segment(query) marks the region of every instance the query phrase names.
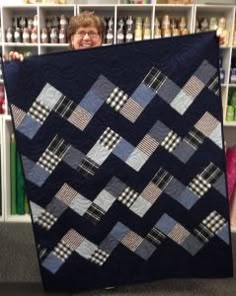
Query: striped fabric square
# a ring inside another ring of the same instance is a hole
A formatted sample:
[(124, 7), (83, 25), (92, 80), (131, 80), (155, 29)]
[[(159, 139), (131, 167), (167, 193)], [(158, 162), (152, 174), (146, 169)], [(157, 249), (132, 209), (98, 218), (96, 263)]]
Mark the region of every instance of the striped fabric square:
[(75, 109), (76, 108), (76, 104), (71, 100), (67, 97), (63, 95), (57, 103), (54, 108), (54, 111), (60, 115), (60, 116), (64, 118), (68, 118), (72, 113)]
[(203, 142), (205, 138), (205, 136), (198, 130), (194, 127), (193, 126), (192, 131), (191, 129), (185, 137), (184, 140), (186, 142), (196, 150), (198, 149), (198, 148)]
[(202, 176), (198, 175), (190, 182), (189, 186), (190, 190), (196, 194), (196, 195), (200, 197), (204, 195), (211, 187), (211, 184), (205, 180)]
[(68, 118), (68, 121), (79, 129), (82, 130), (84, 130), (89, 123), (92, 118), (92, 115), (80, 106), (76, 106), (75, 110), (74, 110)]
[(72, 249), (64, 242), (62, 241), (57, 244), (57, 245), (54, 249), (52, 253), (59, 258), (64, 262), (67, 260), (72, 253)]
[(137, 147), (137, 149), (139, 149), (140, 150), (148, 156), (151, 156), (155, 150), (156, 150), (159, 145), (159, 143), (153, 138), (149, 135), (147, 135), (149, 134), (145, 135), (141, 142), (140, 141)]
[(57, 218), (53, 215), (45, 210), (44, 209), (41, 213), (41, 215), (37, 218), (36, 223), (42, 227), (48, 230), (54, 225), (57, 220)]
[(81, 244), (84, 240), (85, 238), (82, 236), (77, 232), (73, 229), (70, 229), (62, 239), (62, 242), (66, 242), (64, 243), (69, 246), (72, 250), (76, 250)]
[(118, 197), (118, 201), (120, 201), (120, 202), (128, 207), (130, 207), (138, 197), (139, 195), (139, 193), (134, 191), (134, 190), (129, 187), (126, 187), (123, 191)]
[(184, 86), (182, 90), (190, 97), (193, 99), (195, 99), (197, 97), (204, 87), (204, 83), (200, 80), (194, 75), (187, 81), (187, 82)]
[(128, 95), (124, 93), (125, 92), (117, 87), (115, 87), (112, 92), (106, 100), (106, 103), (109, 105), (118, 112), (123, 106), (127, 101), (128, 99)]
[(15, 126), (17, 128), (25, 116), (26, 114), (23, 110), (12, 104), (11, 106), (14, 120)]
[(144, 189), (142, 193), (141, 192), (141, 196), (153, 204), (158, 198), (162, 192), (153, 182), (150, 182)]
[(130, 98), (120, 110), (120, 114), (122, 115), (127, 119), (133, 123), (136, 121), (139, 116), (143, 111), (143, 109), (141, 105), (140, 105), (136, 102)]
[(209, 136), (212, 132), (217, 126), (219, 123), (219, 121), (213, 116), (208, 112), (206, 112), (200, 119), (196, 124), (195, 127), (200, 131), (206, 136)]
[(175, 148), (180, 142), (181, 141), (181, 137), (180, 137), (175, 133), (172, 131), (171, 130), (161, 143), (160, 145), (164, 147), (167, 151), (172, 152)]
[(155, 246), (157, 247), (165, 240), (166, 236), (159, 230), (155, 227), (153, 228), (152, 228), (150, 232), (147, 234), (146, 239)]
[(181, 225), (182, 224), (177, 223), (168, 235), (168, 237), (175, 241), (176, 243), (181, 244), (185, 239), (191, 235), (191, 233), (185, 228)]
[(45, 151), (40, 158), (37, 163), (47, 171), (50, 173), (51, 173), (62, 159), (64, 155), (69, 148), (70, 147), (69, 145), (65, 143), (64, 139), (61, 138), (57, 135), (56, 135), (51, 142), (48, 147)]
[(92, 203), (84, 215), (84, 217), (88, 218), (93, 224), (95, 224), (100, 221), (103, 215), (105, 215), (105, 212), (101, 207), (94, 203)]
[(154, 67), (151, 68), (151, 69), (145, 77), (143, 81), (147, 86), (151, 88), (156, 92), (157, 92), (159, 88), (163, 85), (167, 78), (161, 71)]
[(207, 84), (208, 89), (214, 93), (215, 95), (219, 95), (219, 81), (218, 76), (216, 73), (209, 81)]
[(210, 184), (214, 184), (221, 176), (223, 174), (221, 170), (212, 163), (210, 163), (204, 170), (201, 174), (202, 178), (203, 178), (209, 182)]
[(220, 214), (215, 211), (212, 211), (202, 222), (202, 224), (206, 226), (211, 232), (215, 233), (221, 229), (225, 224), (226, 223), (226, 219), (220, 215)]
[(78, 192), (71, 187), (66, 183), (64, 183), (60, 189), (56, 194), (55, 196), (60, 200), (64, 202), (65, 204), (69, 205), (71, 202), (75, 197), (78, 193)]
[(214, 236), (214, 233), (207, 227), (201, 223), (197, 228), (195, 228), (193, 232), (194, 234), (201, 242), (206, 243)]
[(159, 188), (160, 188), (161, 191), (163, 191), (172, 179), (173, 177), (165, 170), (161, 167), (156, 174), (152, 180), (153, 183)]
[(103, 134), (100, 137), (98, 141), (98, 142), (109, 150), (113, 150), (116, 146), (120, 140), (121, 138), (118, 133), (114, 132), (110, 127), (107, 127)]
[(134, 232), (132, 231), (129, 232), (125, 235), (121, 241), (121, 243), (129, 249), (134, 252), (143, 241), (144, 239), (140, 236)]
[(109, 256), (110, 255), (106, 252), (100, 249), (98, 249), (91, 255), (90, 260), (91, 262), (96, 264), (100, 266), (101, 266), (105, 263)]
[(42, 103), (41, 101), (37, 100), (32, 104), (32, 105), (29, 110), (28, 113), (30, 115), (37, 121), (41, 123), (43, 123), (45, 121), (48, 116), (50, 112), (49, 108)]
[(96, 172), (100, 166), (98, 164), (88, 157), (85, 157), (79, 165), (78, 171), (83, 175), (85, 176), (92, 175), (92, 176), (95, 175)]

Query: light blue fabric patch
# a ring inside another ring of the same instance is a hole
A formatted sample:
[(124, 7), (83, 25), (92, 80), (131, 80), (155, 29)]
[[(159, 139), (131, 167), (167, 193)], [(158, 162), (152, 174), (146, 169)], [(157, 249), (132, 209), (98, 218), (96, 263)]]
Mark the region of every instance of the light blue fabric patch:
[(183, 184), (176, 179), (174, 178), (172, 178), (170, 182), (168, 184), (164, 191), (166, 193), (173, 198), (176, 198), (184, 191), (185, 187)]
[(147, 161), (149, 157), (144, 153), (140, 150), (136, 148), (134, 150), (129, 156), (126, 161), (126, 164), (133, 168), (134, 170), (138, 172)]
[(193, 256), (203, 247), (203, 243), (198, 240), (195, 236), (191, 235), (190, 235), (182, 242), (181, 246)]
[(214, 184), (213, 187), (214, 188), (218, 191), (225, 197), (227, 197), (226, 187), (226, 183), (225, 174), (223, 173), (217, 180)]
[(40, 128), (41, 128), (42, 124), (34, 119), (34, 118), (27, 114), (25, 116), (17, 128), (17, 132), (18, 131), (25, 135), (27, 138), (32, 139)]
[(180, 89), (174, 82), (167, 78), (167, 79), (163, 85), (159, 88), (157, 92), (158, 96), (160, 96), (163, 100), (169, 104), (170, 104), (180, 91)]
[(79, 194), (70, 202), (69, 207), (72, 209), (81, 216), (83, 216), (90, 206), (91, 206), (92, 202), (90, 200)]
[(95, 114), (100, 107), (104, 104), (104, 100), (103, 100), (98, 96), (91, 90), (85, 95), (85, 96), (82, 100), (79, 105), (83, 108), (88, 112), (93, 115)]
[(27, 178), (28, 173), (30, 172), (35, 165), (36, 163), (27, 157), (23, 155), (20, 157), (22, 157), (22, 161), (25, 177)]
[(113, 177), (109, 182), (105, 188), (105, 190), (109, 192), (112, 195), (117, 198), (118, 198), (118, 197), (123, 191), (127, 186), (126, 184), (117, 178), (115, 177)]
[(128, 142), (124, 139), (122, 138), (116, 146), (112, 153), (121, 159), (121, 160), (126, 161), (130, 154), (134, 151), (135, 147)]
[(222, 228), (223, 229), (221, 229), (217, 232), (217, 236), (222, 239), (225, 243), (229, 245), (230, 244), (229, 239), (229, 226), (227, 222)]
[(140, 217), (143, 217), (152, 205), (150, 202), (143, 198), (144, 197), (139, 196), (131, 206), (130, 209), (131, 210)]
[(31, 209), (33, 220), (35, 223), (36, 221), (41, 214), (44, 210), (44, 208), (43, 208), (37, 204), (31, 201), (30, 202)]
[(52, 110), (57, 103), (61, 98), (63, 94), (54, 87), (48, 83), (47, 83), (42, 90), (36, 100), (38, 101), (42, 101), (49, 109), (50, 110)]
[(182, 115), (185, 113), (185, 112), (189, 107), (192, 103), (193, 101), (193, 97), (188, 96), (186, 93), (181, 90), (179, 93), (170, 104), (172, 108), (176, 110), (176, 111)]
[(216, 68), (210, 64), (209, 64), (205, 59), (196, 71), (195, 71), (194, 75), (199, 79), (205, 84), (213, 77), (216, 72)]
[(113, 227), (113, 228), (110, 233), (113, 237), (119, 241), (121, 241), (126, 235), (130, 230), (130, 229), (123, 224), (119, 222)]
[(75, 251), (79, 254), (86, 259), (90, 259), (91, 255), (98, 249), (98, 246), (87, 240), (83, 240), (81, 244), (79, 246)]
[(109, 156), (112, 152), (113, 151), (109, 150), (98, 142), (95, 143), (95, 144), (87, 154), (88, 159), (89, 158), (99, 165), (102, 165), (103, 163)]
[(110, 234), (102, 241), (102, 242), (99, 247), (109, 254), (111, 254), (114, 249), (116, 248), (119, 243), (119, 241)]
[(158, 120), (150, 130), (148, 133), (150, 136), (154, 138), (157, 142), (161, 143), (166, 136), (167, 136), (170, 131), (170, 130), (165, 124)]
[(143, 241), (138, 247), (135, 251), (135, 253), (145, 260), (148, 260), (152, 255), (155, 252), (156, 248), (156, 247), (146, 240), (143, 240)]
[(222, 129), (221, 124), (220, 122), (217, 126), (211, 133), (208, 137), (220, 148), (223, 149), (222, 133)]
[(173, 218), (166, 214), (163, 214), (161, 218), (158, 221), (155, 226), (157, 228), (165, 234), (168, 235), (171, 230), (175, 227), (177, 223)]
[(114, 196), (107, 191), (106, 190), (102, 190), (95, 199), (94, 202), (97, 205), (105, 212), (107, 212), (111, 206), (112, 206), (116, 199)]
[(59, 218), (64, 212), (67, 208), (68, 206), (64, 203), (62, 202), (58, 199), (54, 197), (48, 205), (47, 204), (46, 210), (50, 213), (54, 215), (55, 217)]
[(131, 96), (132, 99), (136, 102), (142, 107), (145, 108), (150, 102), (153, 99), (156, 94), (152, 89), (148, 87), (143, 83), (141, 83), (136, 89)]
[(94, 93), (95, 94), (105, 101), (109, 96), (113, 90), (116, 86), (106, 78), (102, 75), (101, 74), (92, 86), (91, 89)]
[(192, 156), (196, 151), (196, 150), (185, 141), (183, 140), (178, 144), (172, 153), (181, 161), (184, 163), (188, 163), (187, 162)]
[(71, 146), (70, 147), (66, 152), (63, 158), (63, 161), (68, 164), (68, 165), (74, 169), (77, 169), (78, 167), (85, 155), (77, 149)]
[(36, 164), (28, 174), (27, 173), (26, 179), (31, 182), (40, 187), (42, 186), (49, 176), (50, 174), (43, 168), (37, 164)]
[(194, 204), (199, 200), (199, 197), (186, 187), (182, 193), (178, 196), (174, 196), (172, 197), (176, 200), (186, 208), (189, 209), (191, 209)]
[(52, 273), (56, 273), (63, 264), (64, 262), (53, 254), (54, 253), (50, 253), (45, 259), (42, 263), (43, 268), (44, 267)]

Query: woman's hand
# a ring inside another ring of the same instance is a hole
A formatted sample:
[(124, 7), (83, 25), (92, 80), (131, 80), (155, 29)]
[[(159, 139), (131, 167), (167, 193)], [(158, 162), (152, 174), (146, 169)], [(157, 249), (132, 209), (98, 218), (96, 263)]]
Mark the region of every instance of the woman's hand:
[(10, 61), (15, 60), (23, 61), (24, 59), (24, 58), (23, 54), (18, 53), (20, 52), (14, 51), (10, 51), (9, 55), (9, 59)]

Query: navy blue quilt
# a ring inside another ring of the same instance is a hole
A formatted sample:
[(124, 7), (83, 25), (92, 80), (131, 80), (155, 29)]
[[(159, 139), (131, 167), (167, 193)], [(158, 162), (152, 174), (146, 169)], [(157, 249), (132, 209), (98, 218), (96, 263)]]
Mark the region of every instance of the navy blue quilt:
[(46, 290), (77, 292), (81, 290), (151, 281), (162, 278), (203, 277), (232, 277), (232, 264), (222, 128), (222, 116), (218, 64), (218, 43), (214, 32), (75, 51), (31, 57), (22, 62), (5, 63), (4, 74), (17, 143), (23, 164), (27, 195), (29, 199), (34, 232), (43, 283)]

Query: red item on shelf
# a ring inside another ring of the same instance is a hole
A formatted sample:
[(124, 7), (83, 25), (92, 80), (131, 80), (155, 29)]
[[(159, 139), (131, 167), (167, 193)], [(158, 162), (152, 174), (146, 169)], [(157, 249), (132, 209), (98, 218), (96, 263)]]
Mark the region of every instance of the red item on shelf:
[(228, 190), (228, 194), (230, 203), (231, 205), (231, 200), (235, 186), (236, 186), (236, 147), (231, 147), (226, 149), (226, 164), (227, 176)]
[(0, 113), (1, 115), (4, 111), (3, 110), (3, 106), (5, 101), (5, 97), (4, 86), (2, 85), (0, 85)]

